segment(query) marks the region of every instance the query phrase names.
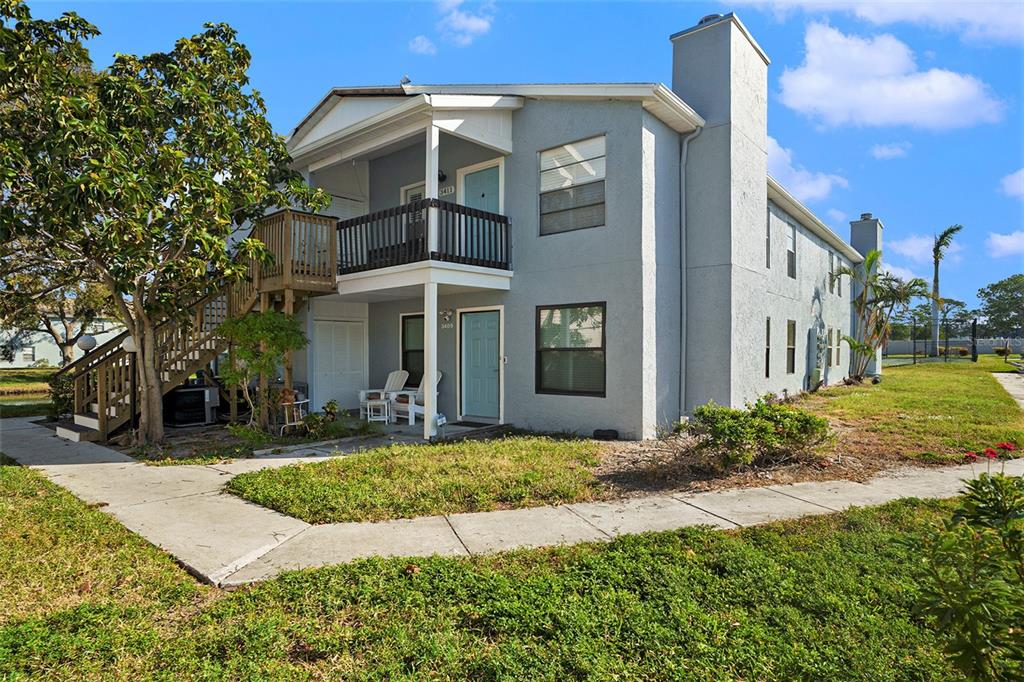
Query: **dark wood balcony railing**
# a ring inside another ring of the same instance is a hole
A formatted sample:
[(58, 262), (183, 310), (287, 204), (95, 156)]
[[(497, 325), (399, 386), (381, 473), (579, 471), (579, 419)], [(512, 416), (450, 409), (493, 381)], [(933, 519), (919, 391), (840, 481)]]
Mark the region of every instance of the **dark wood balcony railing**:
[[(511, 269), (509, 221), (506, 216), (487, 212), (436, 199), (422, 199), (396, 207), (338, 222), (338, 273), (345, 274), (428, 260), (436, 260), (503, 269)], [(428, 249), (428, 217), (431, 208), (437, 210), (437, 250)]]

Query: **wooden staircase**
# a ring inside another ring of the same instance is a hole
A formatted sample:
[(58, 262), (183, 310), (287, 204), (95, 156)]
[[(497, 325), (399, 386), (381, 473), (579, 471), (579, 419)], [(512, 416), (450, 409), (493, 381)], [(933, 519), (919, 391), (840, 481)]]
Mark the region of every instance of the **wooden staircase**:
[[(221, 286), (188, 308), (188, 316), (167, 320), (155, 329), (160, 373), (165, 394), (181, 384), (195, 372), (208, 366), (229, 347), (219, 332), (220, 325), (225, 321), (271, 305), (276, 298), (281, 298), (290, 314), (296, 293), (305, 296), (326, 294), (336, 291), (337, 261), (337, 233), (335, 219), (287, 209), (264, 217), (253, 229), (252, 235), (263, 242), (273, 257), (272, 262), (262, 265), (250, 262), (248, 276)], [(67, 374), (73, 379), (74, 423), (57, 425), (57, 435), (71, 441), (102, 441), (132, 419), (132, 406), (142, 404), (137, 382), (132, 382), (133, 356), (121, 347), (128, 335), (124, 332), (106, 342), (75, 362), (64, 367), (58, 374)], [(137, 391), (136, 400), (132, 400), (132, 390)]]

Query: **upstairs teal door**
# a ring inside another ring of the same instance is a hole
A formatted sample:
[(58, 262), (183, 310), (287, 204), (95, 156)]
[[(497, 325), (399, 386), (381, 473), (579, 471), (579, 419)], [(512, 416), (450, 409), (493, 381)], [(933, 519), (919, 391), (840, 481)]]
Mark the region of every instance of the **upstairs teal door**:
[(467, 312), (461, 315), (462, 359), (462, 377), (463, 415), (498, 419), (500, 412), (500, 316), (498, 311)]
[(499, 213), (499, 195), (500, 189), (499, 184), (500, 178), (498, 166), (492, 166), (484, 169), (468, 173), (463, 177), (463, 205), (473, 208), (493, 213)]
[[(463, 175), (463, 205), (479, 210), (497, 214), (500, 208), (500, 174), (497, 165)], [(477, 220), (465, 220), (462, 226), (461, 240), (467, 257), (490, 260), (497, 258), (495, 236), (484, 228), (485, 223)]]

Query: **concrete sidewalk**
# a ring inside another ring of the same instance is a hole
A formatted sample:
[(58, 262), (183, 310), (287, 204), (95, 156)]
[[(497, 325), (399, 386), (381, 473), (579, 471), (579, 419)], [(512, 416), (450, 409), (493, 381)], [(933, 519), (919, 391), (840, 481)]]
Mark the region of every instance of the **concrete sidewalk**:
[[(26, 419), (0, 419), (0, 450), (20, 463), (36, 469), (89, 504), (94, 504), (146, 539), (172, 554), (188, 570), (212, 584), (228, 587), (270, 578), (286, 570), (323, 566), (371, 556), (463, 556), (521, 548), (606, 540), (622, 534), (675, 529), (698, 525), (733, 528), (887, 502), (902, 497), (949, 497), (960, 493), (963, 481), (986, 469), (984, 465), (937, 468), (903, 468), (864, 484), (848, 481), (812, 482), (681, 495), (657, 495), (613, 501), (477, 513), (445, 515), (374, 523), (339, 523), (313, 526), (222, 492), (223, 484), (241, 472), (323, 459), (324, 453), (315, 450), (207, 466), (147, 466), (113, 450), (91, 443), (71, 443), (54, 437), (53, 432)], [(1024, 475), (1024, 458), (1004, 463), (1007, 474)]]

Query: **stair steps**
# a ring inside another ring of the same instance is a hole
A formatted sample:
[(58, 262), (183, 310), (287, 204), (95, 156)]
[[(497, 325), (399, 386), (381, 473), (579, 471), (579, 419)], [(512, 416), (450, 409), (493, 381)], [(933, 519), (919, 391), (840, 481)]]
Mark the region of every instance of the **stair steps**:
[(56, 427), (56, 436), (72, 442), (94, 442), (102, 440), (100, 432), (98, 430), (74, 423), (59, 423)]

